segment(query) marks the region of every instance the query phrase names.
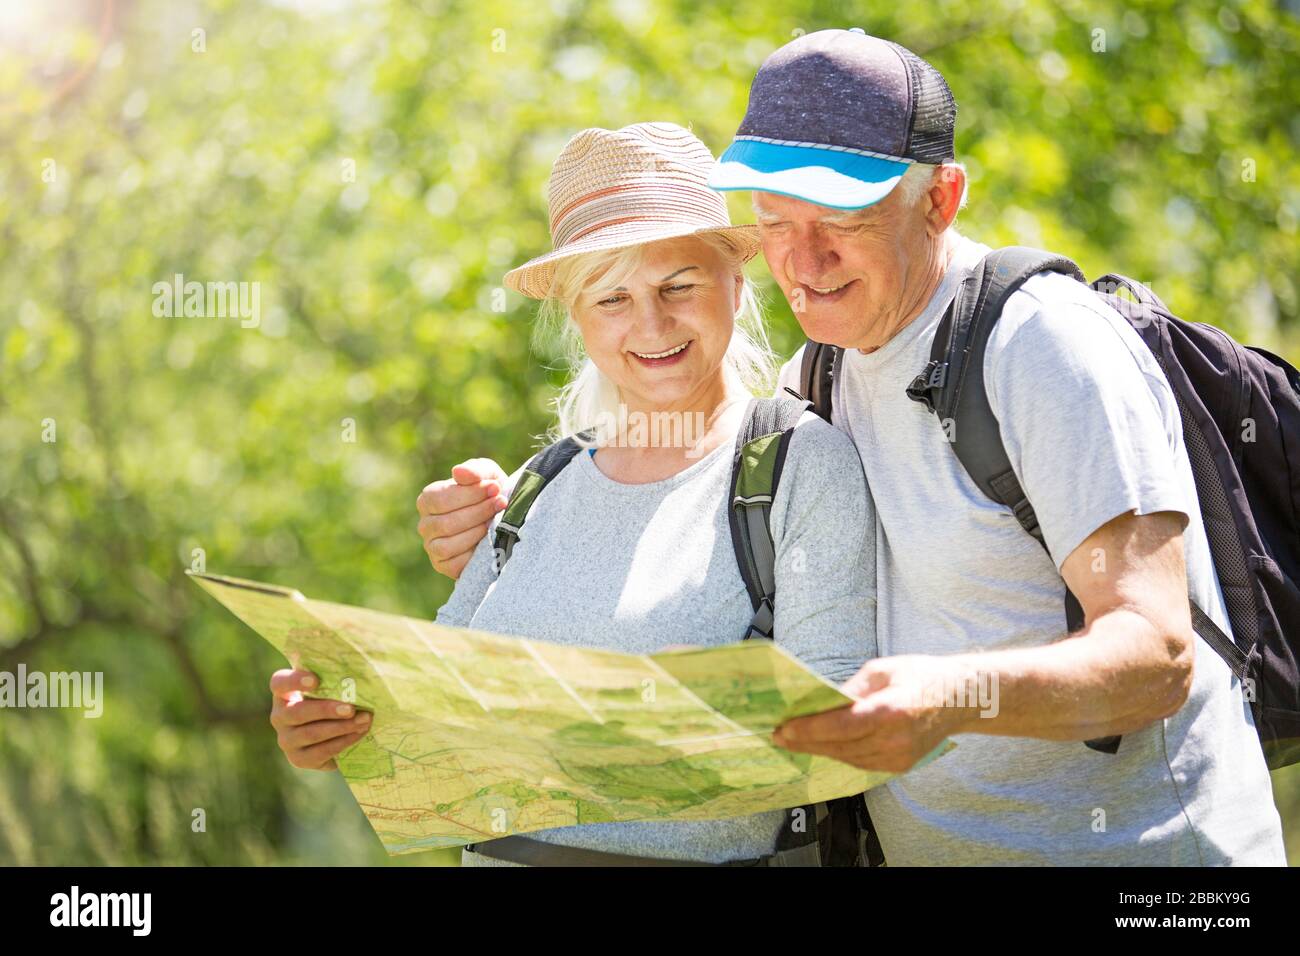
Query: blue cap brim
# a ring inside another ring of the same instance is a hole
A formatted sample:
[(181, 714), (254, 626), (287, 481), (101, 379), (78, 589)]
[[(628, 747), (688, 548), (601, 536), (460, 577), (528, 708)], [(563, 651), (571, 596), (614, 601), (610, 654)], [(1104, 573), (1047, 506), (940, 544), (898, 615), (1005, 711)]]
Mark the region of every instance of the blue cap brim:
[(779, 144), (755, 140), (736, 140), (718, 160), (709, 178), (708, 187), (718, 191), (750, 190), (775, 193), (823, 206), (845, 209), (863, 208), (879, 202), (898, 184), (910, 163), (828, 148)]

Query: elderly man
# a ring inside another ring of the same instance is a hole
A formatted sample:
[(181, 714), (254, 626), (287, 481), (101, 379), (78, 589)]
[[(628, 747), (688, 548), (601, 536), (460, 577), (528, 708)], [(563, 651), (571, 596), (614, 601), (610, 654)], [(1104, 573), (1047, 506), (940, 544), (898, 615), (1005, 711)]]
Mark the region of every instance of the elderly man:
[[(710, 185), (721, 190), (751, 190), (766, 260), (809, 338), (844, 349), (834, 379), (833, 422), (855, 440), (878, 511), (878, 657), (844, 686), (853, 706), (791, 722), (778, 731), (778, 743), (873, 769), (906, 772), (947, 736), (958, 748), (866, 794), (870, 814), (889, 864), (1285, 864), (1281, 830), (1266, 767), (1239, 680), (1192, 632), (1188, 595), (1226, 632), (1230, 627), (1209, 551), (1173, 394), (1158, 364), (1130, 326), (1083, 284), (1060, 274), (1036, 274), (1008, 299), (984, 355), (984, 383), (1011, 463), (1037, 514), (1046, 548), (1025, 533), (1009, 509), (988, 499), (957, 460), (938, 421), (905, 391), (928, 359), (938, 325), (961, 283), (990, 251), (952, 228), (966, 191), (965, 170), (953, 161), (955, 106), (946, 83), (932, 66), (895, 44), (854, 31), (827, 30), (801, 37), (775, 52), (759, 69), (736, 141), (719, 161)], [(421, 532), (436, 568), (454, 576), (502, 500), (503, 476), (493, 463), (477, 460), (421, 495)], [(1084, 625), (1067, 635), (1062, 608), (1067, 586), (1082, 607)], [(800, 355), (782, 372), (781, 385), (800, 389)], [(1123, 739), (1113, 753), (1083, 743), (1118, 735)]]

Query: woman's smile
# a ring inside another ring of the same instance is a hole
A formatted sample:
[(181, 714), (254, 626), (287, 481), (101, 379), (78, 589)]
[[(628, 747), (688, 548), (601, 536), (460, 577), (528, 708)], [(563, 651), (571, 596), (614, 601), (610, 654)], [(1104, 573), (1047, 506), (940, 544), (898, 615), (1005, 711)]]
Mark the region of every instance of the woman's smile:
[(653, 368), (673, 365), (683, 361), (693, 340), (688, 341), (661, 351), (648, 353), (629, 350), (630, 354), (643, 366)]

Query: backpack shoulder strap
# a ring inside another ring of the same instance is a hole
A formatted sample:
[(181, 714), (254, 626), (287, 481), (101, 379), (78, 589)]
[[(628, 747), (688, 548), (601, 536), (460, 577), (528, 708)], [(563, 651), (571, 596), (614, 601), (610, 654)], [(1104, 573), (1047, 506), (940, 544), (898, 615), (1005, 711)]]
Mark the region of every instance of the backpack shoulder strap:
[[(1009, 507), (1023, 528), (1047, 549), (1036, 515), (1010, 464), (987, 394), (983, 371), (987, 341), (1009, 298), (1029, 277), (1045, 271), (1059, 272), (1087, 282), (1073, 260), (1027, 247), (1010, 247), (992, 252), (963, 283), (938, 328), (928, 365), (906, 390), (909, 397), (926, 405), (942, 421), (960, 463), (987, 497)], [(1193, 628), (1240, 676), (1246, 669), (1245, 655), (1205, 612), (1191, 601)], [(1164, 303), (1142, 284), (1112, 273), (1091, 286), (1097, 291), (1111, 291), (1121, 285), (1142, 305), (1168, 313)], [(1086, 622), (1081, 605), (1067, 586), (1064, 607), (1069, 632), (1078, 631)], [(1121, 739), (1119, 735), (1084, 741), (1089, 748), (1115, 754)]]
[(943, 423), (958, 459), (986, 496), (1009, 507), (1025, 530), (1046, 547), (1033, 510), (1019, 485), (1002, 442), (998, 425), (989, 403), (984, 380), (984, 358), (990, 334), (1010, 296), (1031, 277), (1045, 271), (1061, 272), (1084, 282), (1083, 272), (1069, 259), (1029, 247), (1009, 247), (991, 252), (961, 285), (936, 333), (929, 364), (906, 390), (909, 397), (927, 406)]
[(494, 540), (497, 574), (503, 569), (519, 539), (519, 533), (534, 502), (543, 489), (572, 460), (583, 446), (578, 439), (589, 440), (591, 434), (584, 432), (576, 436), (567, 437), (543, 449), (529, 461), (512, 491), (508, 504), (498, 523)]
[(833, 381), (841, 362), (843, 350), (836, 346), (815, 342), (810, 339), (805, 342), (800, 371), (801, 397), (811, 402), (813, 411), (828, 422), (832, 420)]
[(806, 400), (789, 397), (753, 399), (747, 408), (737, 439), (729, 489), (728, 516), (733, 546), (741, 575), (751, 600), (754, 616), (743, 640), (755, 636), (771, 639), (773, 635), (775, 590), (775, 546), (770, 527), (770, 510), (780, 481), (791, 433), (810, 404)]
[[(987, 497), (1008, 507), (1021, 525), (1046, 551), (1047, 546), (1033, 508), (1014, 473), (989, 402), (984, 377), (984, 358), (989, 337), (1010, 296), (1032, 276), (1049, 271), (1058, 272), (1086, 281), (1079, 267), (1070, 259), (1028, 247), (1009, 247), (991, 252), (963, 282), (937, 330), (928, 365), (906, 390), (909, 397), (923, 404), (939, 418), (963, 468)], [(1081, 605), (1067, 586), (1065, 601), (1066, 629), (1073, 634), (1087, 623)], [(1121, 739), (1120, 735), (1084, 741), (1090, 749), (1115, 754)]]
[[(775, 548), (770, 526), (770, 511), (782, 474), (790, 437), (803, 414), (811, 408), (829, 422), (831, 369), (842, 350), (810, 341), (805, 351), (801, 377), (804, 396), (755, 399), (750, 403), (738, 435), (730, 488), (728, 515), (735, 555), (755, 613), (743, 638), (774, 638)], [(827, 802), (802, 806), (805, 829), (798, 833), (786, 826), (777, 837), (776, 852), (811, 854), (815, 866), (881, 866), (886, 862), (861, 793)], [(826, 400), (822, 410), (809, 400), (814, 394)], [(816, 391), (809, 387), (820, 379), (824, 387)]]

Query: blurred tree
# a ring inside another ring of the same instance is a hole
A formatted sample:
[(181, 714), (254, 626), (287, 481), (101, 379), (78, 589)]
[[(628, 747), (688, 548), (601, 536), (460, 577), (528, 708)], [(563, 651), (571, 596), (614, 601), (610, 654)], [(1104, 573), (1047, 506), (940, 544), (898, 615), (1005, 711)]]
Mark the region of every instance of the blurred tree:
[[(450, 590), (430, 569), (413, 529), (417, 491), (471, 453), (516, 465), (548, 425), (547, 402), (563, 373), (529, 347), (532, 303), (500, 288), (503, 271), (549, 246), (544, 188), (552, 158), (577, 129), (662, 119), (688, 125), (720, 152), (743, 113), (751, 77), (764, 56), (800, 32), (854, 25), (912, 47), (946, 73), (959, 101), (958, 153), (971, 170), (971, 200), (960, 227), (983, 242), (1040, 244), (1074, 255), (1091, 275), (1116, 268), (1147, 280), (1181, 313), (1292, 356), (1300, 354), (1296, 269), (1300, 184), (1296, 9), (1255, 0), (1208, 3), (1003, 0), (898, 4), (849, 21), (840, 4), (798, 0), (737, 11), (678, 0), (472, 2), (56, 0), (0, 7), (0, 670), (103, 671), (107, 702), (99, 720), (71, 711), (8, 712), (0, 722), (0, 863), (143, 863), (382, 862), (385, 858), (338, 776), (294, 771), (282, 761), (266, 719), (276, 654), (183, 579), (188, 566), (288, 583), (320, 597), (431, 616)], [(256, 317), (158, 316), (154, 287), (181, 281), (248, 283), (258, 294)], [(787, 354), (800, 342), (797, 325), (759, 262), (753, 273), (768, 288), (774, 342)], [(1294, 860), (1300, 860), (1300, 775), (1274, 776)], [(733, 215), (750, 222), (745, 197), (733, 196)], [(447, 862), (444, 853), (402, 862)]]

